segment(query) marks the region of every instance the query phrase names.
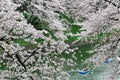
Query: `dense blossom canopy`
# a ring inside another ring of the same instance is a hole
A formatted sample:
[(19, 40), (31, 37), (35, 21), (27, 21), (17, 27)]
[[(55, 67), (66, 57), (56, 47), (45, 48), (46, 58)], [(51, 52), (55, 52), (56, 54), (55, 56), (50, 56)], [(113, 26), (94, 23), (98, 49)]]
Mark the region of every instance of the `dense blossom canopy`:
[[(96, 39), (91, 38), (91, 35), (95, 35), (94, 36), (100, 32), (105, 33), (114, 31), (113, 34), (108, 37), (106, 36), (102, 38), (100, 44), (96, 45), (99, 46), (103, 41), (103, 43), (107, 42), (101, 48), (101, 46), (96, 50), (92, 50), (99, 53), (101, 52), (99, 51), (106, 51), (112, 49), (117, 46), (120, 40), (119, 34), (120, 24), (120, 1), (118, 0), (0, 0), (0, 69), (0, 80), (69, 80), (70, 75), (65, 71), (64, 70), (64, 66), (66, 63), (69, 67), (73, 67), (77, 63), (72, 60), (76, 60), (76, 55), (75, 51), (80, 49), (78, 47), (82, 42), (82, 38), (84, 43), (84, 41), (91, 43), (93, 43)], [(72, 55), (72, 58), (68, 59), (65, 58), (60, 55), (66, 55), (64, 54), (68, 54)], [(103, 34), (99, 34), (100, 36)]]

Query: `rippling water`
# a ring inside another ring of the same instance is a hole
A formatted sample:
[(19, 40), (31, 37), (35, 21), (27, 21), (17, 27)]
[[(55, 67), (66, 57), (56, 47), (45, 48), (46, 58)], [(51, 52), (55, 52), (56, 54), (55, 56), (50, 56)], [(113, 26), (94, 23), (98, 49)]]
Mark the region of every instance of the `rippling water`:
[[(113, 56), (112, 55), (113, 62), (109, 63), (106, 64), (106, 63), (101, 64), (100, 66), (95, 68), (93, 65), (88, 63), (87, 65), (89, 65), (91, 70), (88, 74), (84, 74), (84, 75), (78, 73), (79, 70), (77, 70), (69, 71), (70, 76), (70, 80), (108, 80), (108, 77), (110, 77), (114, 74), (111, 74), (115, 72), (115, 69), (117, 70), (117, 68), (112, 68), (114, 67), (113, 66), (115, 67), (117, 65), (117, 61), (115, 57), (117, 55), (120, 53), (120, 50), (116, 50), (115, 52), (117, 53)], [(112, 79), (115, 80), (120, 80), (120, 77), (116, 78), (118, 79)], [(79, 63), (82, 65), (85, 65), (83, 64)], [(81, 69), (80, 66), (79, 69)], [(118, 68), (119, 69), (119, 66)]]

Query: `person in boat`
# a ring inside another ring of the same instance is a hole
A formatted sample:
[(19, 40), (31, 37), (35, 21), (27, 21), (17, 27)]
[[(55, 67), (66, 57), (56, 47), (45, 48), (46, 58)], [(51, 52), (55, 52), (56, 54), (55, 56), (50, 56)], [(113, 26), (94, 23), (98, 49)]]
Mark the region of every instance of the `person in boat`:
[(106, 57), (105, 61), (109, 60), (110, 58), (110, 56)]
[(108, 63), (112, 62), (112, 60), (109, 55), (105, 60), (104, 63)]
[(89, 66), (85, 66), (82, 70), (83, 71), (88, 71), (90, 69)]
[(80, 72), (79, 70), (79, 74), (87, 74), (90, 70), (89, 66), (85, 66)]

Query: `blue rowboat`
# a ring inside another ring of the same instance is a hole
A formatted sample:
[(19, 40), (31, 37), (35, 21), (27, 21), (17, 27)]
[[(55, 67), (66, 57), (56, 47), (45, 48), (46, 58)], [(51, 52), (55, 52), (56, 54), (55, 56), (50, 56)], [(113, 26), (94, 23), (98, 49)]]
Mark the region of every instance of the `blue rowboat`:
[(79, 74), (86, 74), (91, 70), (86, 70), (88, 71), (79, 71)]
[(110, 63), (114, 60), (111, 59), (107, 59), (109, 60), (105, 60), (104, 63)]

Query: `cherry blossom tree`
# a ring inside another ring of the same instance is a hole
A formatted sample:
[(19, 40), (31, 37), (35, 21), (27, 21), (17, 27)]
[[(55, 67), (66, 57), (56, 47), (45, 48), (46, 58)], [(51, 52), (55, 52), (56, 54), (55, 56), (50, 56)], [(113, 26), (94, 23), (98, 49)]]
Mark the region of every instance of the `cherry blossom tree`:
[[(41, 80), (39, 79), (46, 80), (59, 80), (64, 79), (62, 80), (67, 80), (69, 76), (68, 73), (64, 72), (63, 70), (63, 66), (66, 60), (63, 58), (59, 58), (58, 55), (59, 55), (66, 50), (69, 46), (69, 45), (64, 42), (65, 41), (61, 39), (59, 40), (55, 40), (50, 36), (44, 36), (48, 34), (48, 31), (44, 29), (40, 30), (35, 29), (32, 25), (27, 23), (26, 19), (24, 19), (24, 16), (19, 12), (15, 10), (22, 5), (18, 4), (13, 3), (11, 0), (1, 0), (0, 3), (0, 17), (1, 15), (0, 24), (1, 22), (0, 29), (0, 46), (2, 50), (2, 52), (0, 56), (1, 69), (0, 72), (0, 79), (5, 80), (13, 79), (14, 80), (18, 79), (29, 80)], [(58, 20), (56, 24), (55, 21), (57, 19), (53, 19), (53, 23), (50, 25), (54, 27), (55, 26), (58, 30), (59, 28), (58, 26), (62, 27)], [(63, 36), (59, 37), (56, 32), (56, 36), (54, 37), (58, 36), (58, 38), (61, 38)], [(29, 42), (29, 46), (28, 44)]]
[[(104, 51), (109, 50), (107, 49), (114, 51), (119, 44), (120, 38), (119, 36), (120, 14), (119, 15), (120, 1), (118, 0), (0, 0), (0, 56), (0, 79), (3, 80), (59, 80), (69, 80), (69, 76), (70, 77), (68, 73), (64, 71), (64, 64), (66, 64), (70, 67), (74, 66), (76, 63), (72, 60), (75, 59), (76, 61), (76, 54), (75, 50), (79, 50), (79, 46), (83, 43), (88, 43), (101, 42), (95, 46), (100, 46), (98, 50), (92, 50), (97, 52), (98, 54), (101, 50), (101, 47), (104, 48)], [(72, 55), (72, 58), (68, 59), (60, 56), (67, 54)], [(112, 32), (112, 35), (107, 36), (109, 32)], [(101, 46), (104, 42), (105, 44)], [(102, 39), (101, 37), (102, 34)]]

